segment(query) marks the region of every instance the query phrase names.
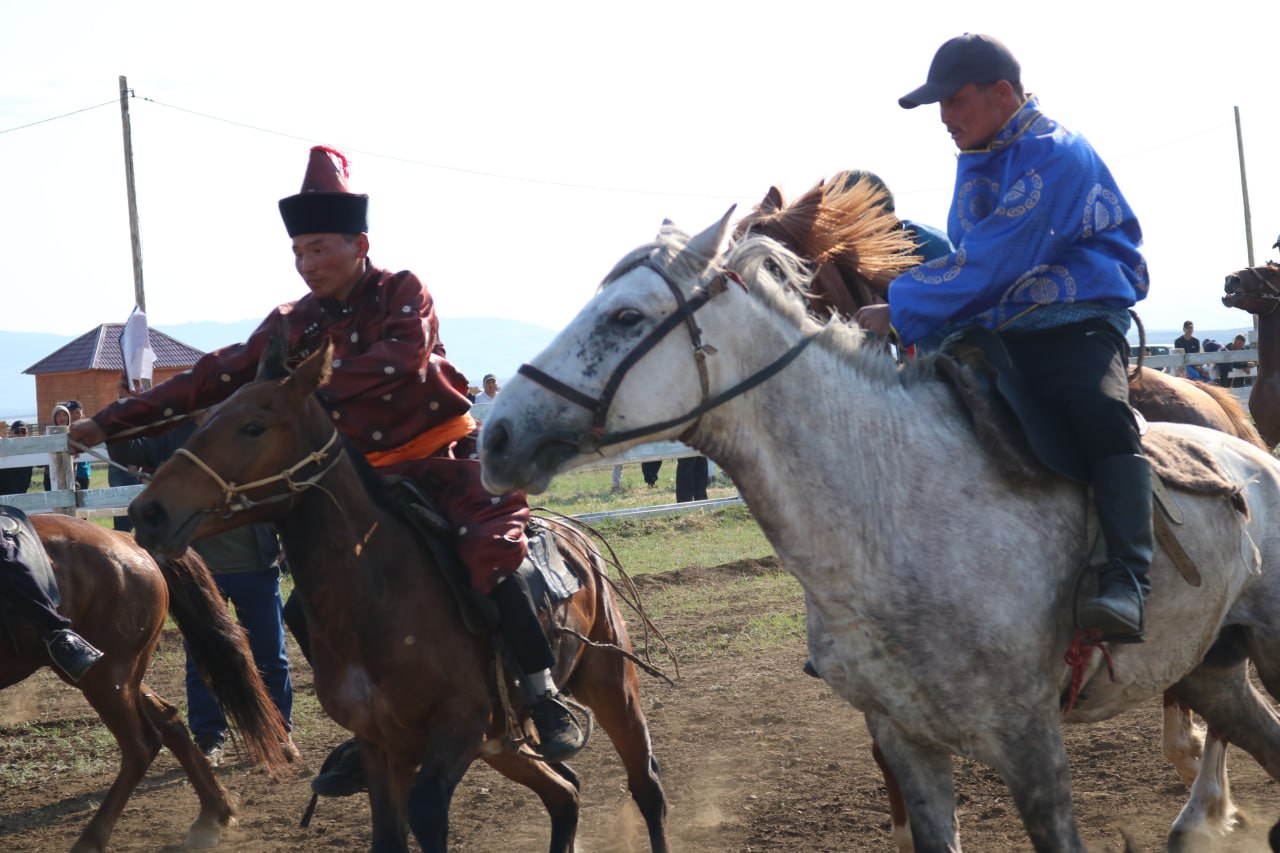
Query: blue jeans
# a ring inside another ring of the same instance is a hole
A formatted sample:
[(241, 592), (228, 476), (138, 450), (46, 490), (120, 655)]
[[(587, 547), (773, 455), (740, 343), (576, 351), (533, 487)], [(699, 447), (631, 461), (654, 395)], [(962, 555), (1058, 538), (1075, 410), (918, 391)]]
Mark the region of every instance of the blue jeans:
[[(287, 727), (291, 729), (292, 689), (290, 669), (286, 651), (278, 568), (272, 568), (253, 572), (215, 574), (214, 579), (222, 594), (234, 605), (238, 620), (247, 632), (252, 656), (268, 690)], [(189, 729), (198, 741), (225, 738), (227, 723), (215, 698), (200, 677), (188, 649), (186, 664)]]

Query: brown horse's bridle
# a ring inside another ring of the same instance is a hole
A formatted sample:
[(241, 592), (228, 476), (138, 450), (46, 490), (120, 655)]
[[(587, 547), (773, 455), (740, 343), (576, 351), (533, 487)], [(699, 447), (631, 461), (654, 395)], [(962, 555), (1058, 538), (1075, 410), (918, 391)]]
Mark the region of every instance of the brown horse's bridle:
[[(309, 488), (317, 487), (320, 480), (330, 471), (340, 458), (340, 452), (333, 454), (332, 460), (309, 477), (296, 481), (293, 476), (307, 466), (314, 464), (319, 465), (329, 458), (331, 449), (339, 440), (339, 432), (335, 429), (326, 443), (319, 449), (311, 452), (298, 462), (274, 475), (244, 484), (229, 483), (195, 454), (186, 448), (180, 448), (174, 452), (189, 460), (216, 483), (223, 493), (219, 503), (203, 512), (214, 513), (224, 519), (253, 507), (290, 499)], [(250, 499), (245, 493), (278, 482), (285, 483), (286, 491), (258, 500)]]
[[(715, 348), (702, 342), (702, 333), (693, 315), (726, 289), (730, 280), (747, 290), (737, 272), (722, 268), (705, 287), (697, 287), (687, 299), (665, 269), (653, 260), (651, 255), (615, 273), (610, 280), (615, 280), (637, 268), (646, 267), (657, 273), (673, 293), (678, 308), (658, 324), (623, 358), (606, 383), (599, 396), (593, 397), (527, 363), (518, 367), (519, 374), (591, 412), (592, 420), (588, 431), (556, 437), (583, 453), (596, 453), (605, 447), (656, 434), (683, 423), (694, 421), (706, 413), (771, 378), (794, 360), (819, 333), (807, 335), (770, 364), (723, 392), (711, 396), (705, 358), (716, 353)], [(627, 373), (672, 331), (682, 324), (688, 328), (701, 384), (701, 402), (685, 414), (660, 422), (623, 431), (605, 432), (605, 425), (612, 402)]]

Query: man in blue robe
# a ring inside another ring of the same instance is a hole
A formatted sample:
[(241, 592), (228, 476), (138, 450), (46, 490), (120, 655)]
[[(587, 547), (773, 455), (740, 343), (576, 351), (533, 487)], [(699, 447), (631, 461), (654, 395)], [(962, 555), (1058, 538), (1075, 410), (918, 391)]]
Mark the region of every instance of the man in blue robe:
[(1080, 624), (1112, 641), (1140, 642), (1153, 546), (1150, 471), (1128, 401), (1127, 370), (1129, 307), (1146, 296), (1149, 282), (1138, 222), (1103, 161), (1085, 139), (1042, 113), (1037, 98), (1023, 93), (1019, 63), (1004, 44), (987, 35), (964, 34), (945, 43), (936, 53), (925, 83), (898, 101), (904, 109), (939, 102), (941, 118), (960, 152), (947, 232), (956, 249), (904, 273), (890, 284), (888, 305), (864, 308), (856, 318), (870, 332), (895, 332), (904, 344), (937, 339), (951, 330), (976, 325), (997, 331), (1040, 402), (1072, 428), (1090, 477), (1108, 559), (1098, 570), (1099, 594), (1079, 607)]

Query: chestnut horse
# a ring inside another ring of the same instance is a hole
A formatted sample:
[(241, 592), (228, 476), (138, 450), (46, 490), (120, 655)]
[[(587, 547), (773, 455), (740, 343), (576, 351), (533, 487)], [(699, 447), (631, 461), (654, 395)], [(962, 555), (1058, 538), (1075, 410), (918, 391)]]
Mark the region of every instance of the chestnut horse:
[[(788, 204), (777, 187), (771, 187), (759, 204), (735, 224), (735, 236), (750, 232), (772, 238), (811, 264), (812, 282), (804, 295), (814, 316), (821, 320), (833, 315), (848, 320), (862, 306), (884, 302), (885, 291), (894, 277), (919, 262), (910, 245), (901, 243), (903, 232), (885, 229), (895, 218), (883, 215), (884, 191), (864, 179), (850, 186), (820, 182)], [(1268, 439), (1265, 444), (1238, 401), (1227, 389), (1174, 376), (1140, 366), (1130, 373), (1130, 402), (1149, 421), (1170, 421), (1205, 426), (1234, 435), (1260, 447), (1274, 446), (1277, 441)], [(1280, 439), (1280, 407), (1277, 407), (1276, 430)]]
[[(754, 209), (735, 223), (734, 234), (739, 240), (748, 233), (768, 236), (810, 263), (811, 282), (802, 294), (813, 317), (850, 319), (861, 306), (883, 303), (889, 283), (899, 274), (920, 261), (910, 245), (903, 245), (894, 217), (884, 214), (885, 190), (864, 179), (852, 184), (840, 181), (820, 182), (788, 204), (777, 187), (771, 187)], [(1149, 421), (1170, 421), (1209, 427), (1238, 437), (1264, 450), (1275, 441), (1264, 442), (1235, 397), (1226, 389), (1140, 366), (1130, 372), (1130, 403)], [(1163, 750), (1185, 785), (1193, 789), (1205, 752), (1213, 757), (1205, 766), (1217, 779), (1203, 781), (1184, 812), (1188, 827), (1211, 823), (1215, 831), (1226, 832), (1235, 822), (1236, 810), (1230, 799), (1224, 766), (1219, 759), (1227, 746), (1210, 731), (1207, 747), (1204, 734), (1194, 728), (1190, 709), (1170, 693), (1164, 697)], [(900, 852), (913, 850), (906, 808), (896, 782), (878, 745), (873, 744), (873, 756), (884, 775), (890, 807), (893, 838)], [(1275, 428), (1280, 433), (1280, 379), (1277, 375)], [(1280, 330), (1273, 336), (1280, 356)], [(1272, 301), (1268, 310), (1274, 311), (1278, 301)]]
[(1276, 312), (1280, 304), (1280, 265), (1275, 262), (1239, 270), (1227, 276), (1224, 286), (1225, 294), (1222, 300), (1224, 305), (1246, 311), (1257, 317), (1258, 333), (1258, 373), (1249, 396), (1249, 409), (1263, 438), (1270, 447), (1280, 444), (1280, 315)]
[[(75, 685), (117, 740), (121, 751), (121, 767), (102, 803), (72, 849), (74, 853), (103, 853), (127, 800), (164, 745), (182, 765), (200, 802), (200, 812), (184, 841), (187, 848), (216, 847), (222, 827), (232, 824), (235, 808), (206, 759), (194, 745), (175, 708), (142, 682), (170, 609), (197, 661), (252, 756), (275, 772), (287, 761), (281, 747), (288, 734), (256, 670), (242, 628), (231, 618), (206, 566), (192, 550), (159, 564), (131, 538), (84, 520), (55, 514), (40, 514), (29, 517), (51, 561), (61, 597), (60, 612), (71, 620), (73, 629), (105, 654)], [(42, 636), (34, 625), (4, 612), (9, 641), (0, 641), (0, 688), (16, 684), (50, 662)]]
[[(425, 851), (445, 851), (452, 793), (470, 764), (480, 757), (501, 773), (535, 791), (551, 815), (551, 851), (573, 850), (579, 812), (578, 779), (569, 766), (532, 760), (508, 738), (508, 707), (519, 708), (520, 693), (504, 675), (489, 631), (470, 631), (445, 570), (387, 497), (385, 485), (357, 452), (344, 445), (315, 393), (329, 378), (332, 345), (327, 345), (288, 374), (278, 344), (264, 354), (257, 379), (217, 406), (185, 445), (185, 453), (164, 464), (130, 508), (138, 540), (155, 552), (180, 553), (192, 538), (259, 521), (276, 522), (309, 625), (316, 693), (329, 717), (355, 734), (368, 782), (375, 851), (407, 851), (407, 828)], [(604, 574), (599, 551), (566, 525), (554, 525), (560, 551), (582, 581), (582, 589), (554, 612), (553, 645), (557, 647), (556, 683), (590, 708), (623, 760), (631, 793), (646, 822), (653, 851), (666, 851), (665, 800), (641, 703), (628, 633)]]

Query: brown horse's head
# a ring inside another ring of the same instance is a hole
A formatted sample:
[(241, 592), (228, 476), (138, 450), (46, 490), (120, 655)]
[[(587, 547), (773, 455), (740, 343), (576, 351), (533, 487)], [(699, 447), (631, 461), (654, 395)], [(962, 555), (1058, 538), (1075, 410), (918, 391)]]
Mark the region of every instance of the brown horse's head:
[(129, 506), (138, 541), (151, 551), (165, 555), (180, 555), (191, 541), (252, 522), (281, 519), (300, 495), (325, 473), (344, 447), (314, 394), (329, 379), (333, 349), (329, 341), (290, 373), (284, 359), (283, 345), (277, 337), (261, 357), (257, 378), (207, 413), (203, 423), (180, 450), (157, 471), (150, 484)]
[(1230, 274), (1226, 277), (1224, 285), (1225, 294), (1222, 298), (1223, 304), (1228, 307), (1237, 308), (1259, 316), (1265, 316), (1275, 312), (1280, 303), (1280, 264), (1270, 263), (1265, 265), (1246, 268)]
[(759, 204), (736, 224), (735, 239), (749, 232), (772, 238), (812, 265), (812, 281), (806, 295), (812, 313), (823, 318), (832, 314), (850, 318), (859, 308), (884, 301), (884, 290), (894, 277), (920, 261), (910, 237), (903, 232), (889, 202), (889, 197), (884, 185), (864, 175), (853, 181), (820, 182), (787, 205), (778, 187), (771, 187)]

